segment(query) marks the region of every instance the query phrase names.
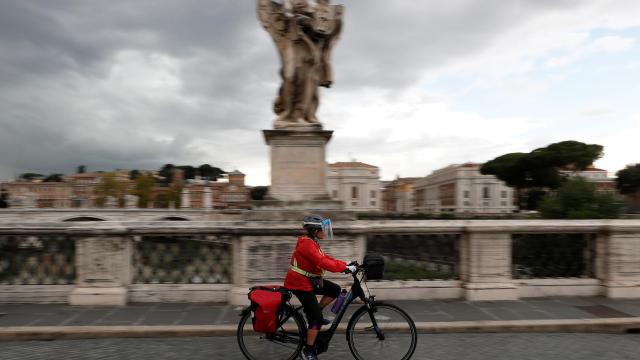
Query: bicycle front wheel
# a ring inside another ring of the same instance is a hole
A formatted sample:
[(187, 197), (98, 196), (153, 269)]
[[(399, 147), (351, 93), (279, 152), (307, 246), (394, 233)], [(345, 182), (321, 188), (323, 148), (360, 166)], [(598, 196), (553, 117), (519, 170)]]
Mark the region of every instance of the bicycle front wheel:
[(411, 358), (417, 346), (417, 332), (414, 322), (405, 311), (394, 305), (379, 302), (375, 302), (369, 311), (366, 306), (359, 308), (350, 319), (347, 329), (347, 340), (352, 355), (359, 360), (383, 359), (388, 360), (407, 360)]
[(238, 344), (244, 356), (249, 360), (293, 360), (297, 358), (305, 342), (306, 335), (304, 321), (301, 315), (288, 307), (280, 320), (282, 325), (277, 328), (275, 333), (271, 334), (258, 333), (253, 330), (252, 315), (249, 310), (243, 315), (238, 325), (237, 336)]

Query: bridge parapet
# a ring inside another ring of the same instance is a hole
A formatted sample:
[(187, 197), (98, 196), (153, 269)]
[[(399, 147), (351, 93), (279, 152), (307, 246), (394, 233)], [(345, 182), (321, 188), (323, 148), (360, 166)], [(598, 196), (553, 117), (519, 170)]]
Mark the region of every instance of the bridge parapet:
[[(67, 302), (80, 305), (123, 304), (130, 302), (217, 302), (245, 303), (247, 288), (254, 284), (282, 283), (297, 236), (301, 234), (299, 221), (265, 221), (257, 216), (255, 221), (236, 219), (213, 221), (103, 221), (81, 222), (0, 222), (0, 302)], [(369, 282), (369, 287), (381, 298), (394, 299), (465, 298), (469, 300), (512, 300), (524, 297), (604, 295), (610, 297), (640, 298), (640, 220), (454, 220), (448, 221), (428, 220), (364, 221), (346, 219), (335, 223), (335, 240), (323, 242), (323, 249), (334, 257), (349, 260), (361, 260), (366, 253), (381, 253), (387, 261), (386, 280)], [(339, 282), (347, 280), (342, 274), (330, 274), (329, 278)]]

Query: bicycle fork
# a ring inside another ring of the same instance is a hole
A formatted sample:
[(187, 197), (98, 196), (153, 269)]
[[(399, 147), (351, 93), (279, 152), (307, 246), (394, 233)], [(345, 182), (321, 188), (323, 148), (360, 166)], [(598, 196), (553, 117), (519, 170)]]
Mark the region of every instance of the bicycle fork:
[(371, 327), (375, 332), (379, 340), (381, 341), (385, 340), (385, 336), (381, 329), (379, 327), (375, 318), (375, 314), (376, 310), (375, 306), (370, 305), (372, 304), (367, 303), (366, 308), (367, 306), (367, 311), (369, 315), (370, 319), (372, 323), (372, 327)]

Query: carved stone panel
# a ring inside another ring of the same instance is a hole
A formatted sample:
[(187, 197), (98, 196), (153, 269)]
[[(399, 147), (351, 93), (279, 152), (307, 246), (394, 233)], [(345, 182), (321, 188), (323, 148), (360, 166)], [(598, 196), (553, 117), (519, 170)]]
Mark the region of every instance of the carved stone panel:
[(76, 250), (78, 286), (83, 287), (115, 287), (128, 285), (130, 281), (130, 270), (131, 252), (130, 243), (127, 238), (119, 237), (94, 237), (79, 239), (76, 244)]

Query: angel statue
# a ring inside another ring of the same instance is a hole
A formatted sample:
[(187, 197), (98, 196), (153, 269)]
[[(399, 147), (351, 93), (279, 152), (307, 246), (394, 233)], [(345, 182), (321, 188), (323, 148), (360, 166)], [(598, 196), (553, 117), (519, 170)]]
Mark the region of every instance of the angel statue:
[(332, 81), (330, 58), (331, 50), (337, 41), (342, 27), (343, 5), (329, 5), (329, 0), (316, 0), (313, 4), (306, 0), (285, 0), (281, 3), (270, 0), (258, 0), (258, 16), (263, 26), (275, 42), (281, 61), (280, 73), (282, 82), (278, 95), (274, 103), (274, 112), (278, 115), (274, 123), (276, 129), (296, 127), (322, 127), (315, 114), (319, 103), (319, 86), (330, 88)]

